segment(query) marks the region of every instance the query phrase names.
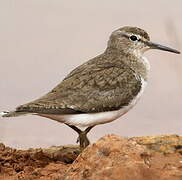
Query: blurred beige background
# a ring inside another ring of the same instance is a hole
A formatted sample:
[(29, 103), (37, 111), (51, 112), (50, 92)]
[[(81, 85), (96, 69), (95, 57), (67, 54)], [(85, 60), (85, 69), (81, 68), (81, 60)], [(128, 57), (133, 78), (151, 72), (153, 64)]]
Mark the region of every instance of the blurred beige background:
[[(0, 110), (10, 110), (19, 105), (36, 98), (44, 94), (51, 89), (64, 78), (64, 76), (77, 66), (87, 60), (103, 52), (110, 34), (113, 30), (126, 25), (137, 26), (147, 30), (150, 34), (153, 41), (181, 50), (182, 34), (182, 25), (181, 21), (182, 13), (182, 1), (178, 0), (174, 1), (167, 0), (151, 1), (141, 0), (137, 1), (129, 0), (125, 1), (117, 0), (112, 1), (100, 0), (87, 1), (83, 0), (72, 1), (68, 0), (0, 0), (0, 63)], [(158, 135), (156, 134), (176, 133), (180, 134), (182, 130), (182, 56), (160, 51), (154, 50), (146, 53), (151, 65), (150, 82), (142, 98), (134, 109), (118, 120), (111, 123), (96, 127), (90, 132), (89, 137), (93, 141), (106, 134), (113, 133), (125, 136)], [(58, 123), (45, 118), (33, 116), (6, 119), (0, 118), (0, 141), (10, 146), (19, 148), (40, 147), (75, 143), (77, 134), (63, 124)]]

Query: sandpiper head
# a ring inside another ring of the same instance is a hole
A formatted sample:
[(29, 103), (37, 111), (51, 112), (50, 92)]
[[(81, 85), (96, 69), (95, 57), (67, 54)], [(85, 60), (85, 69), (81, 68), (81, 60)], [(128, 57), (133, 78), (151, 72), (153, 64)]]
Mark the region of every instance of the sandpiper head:
[(108, 43), (108, 47), (111, 48), (116, 49), (124, 53), (135, 54), (138, 56), (140, 56), (146, 51), (150, 49), (157, 49), (165, 51), (167, 51), (175, 53), (180, 54), (180, 52), (176, 50), (150, 41), (150, 38), (147, 32), (139, 28), (135, 27), (132, 27), (126, 26), (116, 30), (111, 34), (110, 39)]

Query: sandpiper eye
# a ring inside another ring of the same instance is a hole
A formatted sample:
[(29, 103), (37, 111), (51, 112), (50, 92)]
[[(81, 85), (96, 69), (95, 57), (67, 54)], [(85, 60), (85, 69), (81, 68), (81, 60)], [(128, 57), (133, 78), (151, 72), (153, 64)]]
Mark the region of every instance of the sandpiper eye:
[(130, 40), (135, 41), (139, 40), (137, 36), (133, 35), (131, 35), (130, 38)]

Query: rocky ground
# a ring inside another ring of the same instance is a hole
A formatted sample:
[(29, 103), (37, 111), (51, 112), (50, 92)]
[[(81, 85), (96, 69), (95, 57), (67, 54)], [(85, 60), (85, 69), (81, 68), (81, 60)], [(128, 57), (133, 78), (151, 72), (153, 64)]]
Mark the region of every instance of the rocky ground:
[(69, 146), (51, 147), (47, 149), (40, 149), (18, 150), (7, 147), (0, 143), (0, 180), (39, 180), (37, 179), (47, 180), (121, 180), (182, 180), (182, 136), (174, 135), (156, 136), (140, 137), (126, 138), (115, 135), (107, 135), (88, 147), (81, 154), (77, 146)]

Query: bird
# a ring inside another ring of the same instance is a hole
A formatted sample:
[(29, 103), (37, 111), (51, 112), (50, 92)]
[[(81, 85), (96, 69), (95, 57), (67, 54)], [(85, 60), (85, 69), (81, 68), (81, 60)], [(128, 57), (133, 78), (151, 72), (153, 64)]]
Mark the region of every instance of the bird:
[(51, 119), (64, 124), (71, 128), (78, 133), (78, 137), (77, 141), (79, 144), (81, 150), (85, 149), (90, 143), (87, 135), (90, 130), (97, 125), (108, 123), (119, 118), (130, 110), (138, 101), (143, 93), (148, 81), (148, 76), (150, 69), (150, 65), (146, 57), (145, 58), (143, 53), (151, 49), (156, 49), (170, 52), (180, 54), (180, 52), (174, 49), (152, 42), (147, 32), (141, 28), (129, 26), (124, 26), (112, 32), (109, 38), (106, 48), (103, 53), (87, 61), (73, 70), (54, 88), (51, 91), (37, 99), (25, 104), (18, 106), (14, 111), (2, 111), (0, 114), (3, 117), (14, 117), (24, 115), (35, 115)]

